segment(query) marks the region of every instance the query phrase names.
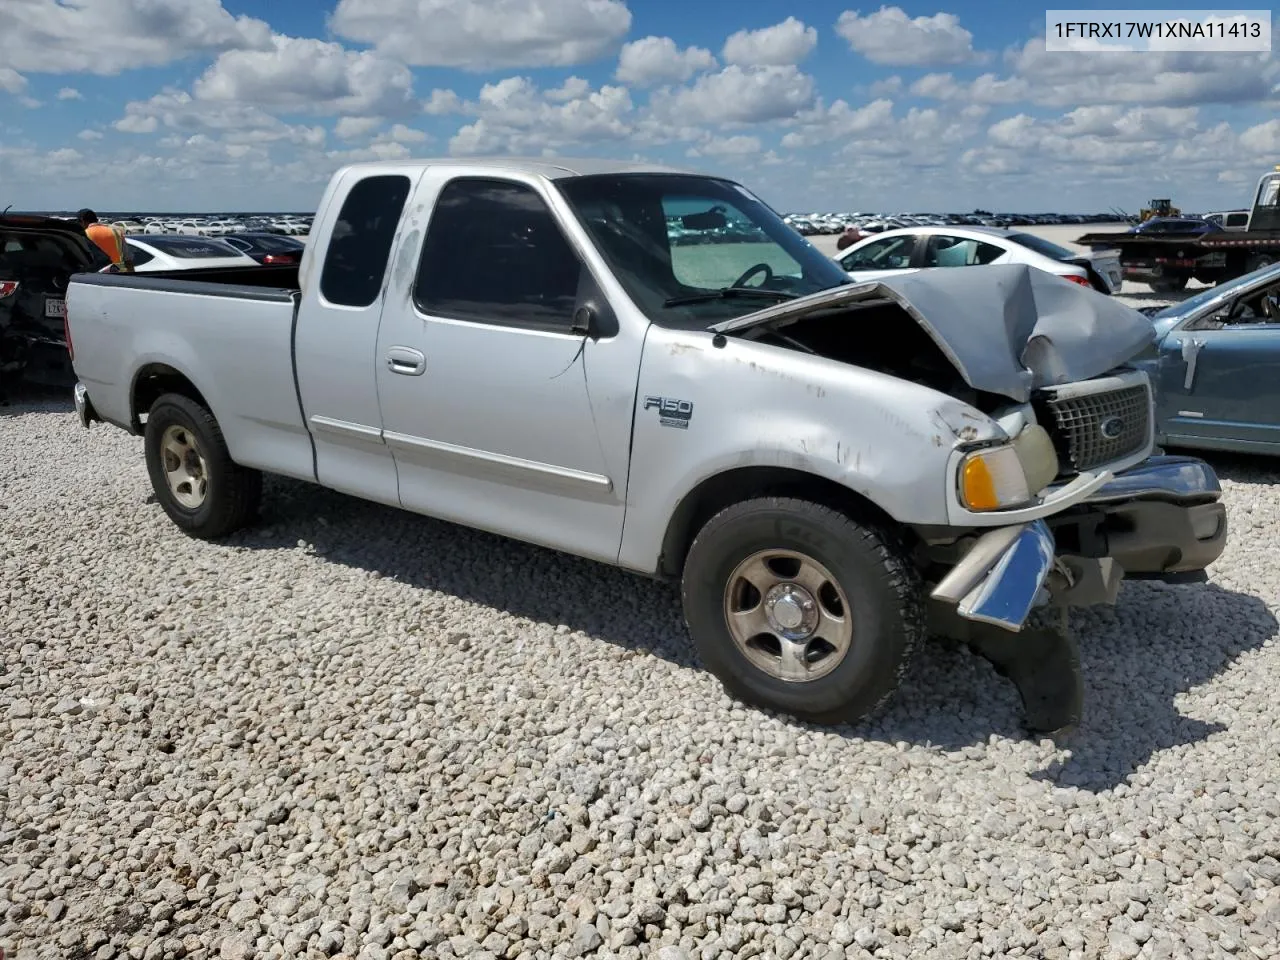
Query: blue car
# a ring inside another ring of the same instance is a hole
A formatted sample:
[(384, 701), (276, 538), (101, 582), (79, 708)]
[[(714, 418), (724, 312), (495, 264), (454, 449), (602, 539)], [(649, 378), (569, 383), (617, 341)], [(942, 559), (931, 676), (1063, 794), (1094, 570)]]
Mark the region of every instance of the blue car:
[(1209, 233), (1222, 232), (1224, 228), (1221, 224), (1200, 218), (1190, 217), (1155, 217), (1134, 226), (1128, 231), (1133, 234), (1179, 236), (1199, 236)]
[(1280, 264), (1273, 264), (1208, 289), (1166, 309), (1148, 308), (1158, 339), (1136, 362), (1147, 370), (1154, 388), (1156, 443), (1172, 447), (1280, 455)]

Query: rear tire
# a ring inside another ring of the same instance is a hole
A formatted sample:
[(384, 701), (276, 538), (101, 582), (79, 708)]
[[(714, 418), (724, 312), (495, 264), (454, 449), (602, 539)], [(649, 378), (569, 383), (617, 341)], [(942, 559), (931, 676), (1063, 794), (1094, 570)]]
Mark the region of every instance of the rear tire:
[(1176, 293), (1184, 290), (1188, 282), (1188, 277), (1184, 276), (1178, 277), (1157, 279), (1150, 282), (1150, 286), (1154, 292), (1163, 294)]
[(1252, 256), (1246, 263), (1246, 273), (1250, 273), (1268, 266), (1276, 262), (1276, 256), (1272, 254), (1262, 253)]
[(768, 497), (738, 503), (719, 512), (702, 527), (687, 553), (681, 589), (686, 622), (703, 662), (732, 696), (753, 705), (779, 710), (818, 724), (855, 722), (875, 712), (896, 689), (926, 631), (923, 587), (918, 574), (893, 536), (828, 507), (799, 499)]
[(242, 467), (233, 461), (217, 421), (206, 408), (186, 396), (172, 393), (160, 396), (150, 409), (144, 435), (144, 445), (148, 471), (156, 498), (170, 519), (188, 534), (201, 539), (218, 539), (247, 525), (256, 516), (261, 497), (262, 475), (258, 471)]

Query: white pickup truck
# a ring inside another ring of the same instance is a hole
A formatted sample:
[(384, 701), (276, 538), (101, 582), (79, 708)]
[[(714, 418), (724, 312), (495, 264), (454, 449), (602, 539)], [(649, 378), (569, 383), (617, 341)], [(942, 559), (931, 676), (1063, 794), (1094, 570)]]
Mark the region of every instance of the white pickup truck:
[(1154, 455), (1149, 382), (1126, 362), (1153, 339), (1147, 319), (1112, 299), (1025, 266), (989, 266), (856, 283), (743, 186), (722, 178), (603, 161), (429, 160), (345, 166), (325, 189), (302, 265), (139, 275), (76, 274), (68, 292), (68, 332), (81, 422), (106, 421), (142, 437), (157, 501), (180, 528), (200, 538), (224, 538), (255, 518), (265, 471), (680, 582), (688, 627), (703, 661), (740, 699), (824, 723), (859, 719), (890, 697), (917, 642), (934, 633), (966, 641), (1017, 683), (1031, 728), (1056, 732), (1079, 719), (1083, 686), (1065, 609), (1114, 600), (1122, 578), (1200, 579), (1225, 546), (1226, 520), (1216, 475), (1202, 460)]

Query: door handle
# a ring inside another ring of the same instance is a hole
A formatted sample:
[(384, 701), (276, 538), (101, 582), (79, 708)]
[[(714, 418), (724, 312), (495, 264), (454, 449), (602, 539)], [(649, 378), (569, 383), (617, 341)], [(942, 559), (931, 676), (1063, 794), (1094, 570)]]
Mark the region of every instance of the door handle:
[(1205, 346), (1205, 341), (1201, 338), (1192, 338), (1181, 339), (1181, 355), (1187, 367), (1184, 379), (1184, 390), (1191, 392), (1194, 381), (1199, 352)]
[(401, 346), (394, 346), (388, 349), (386, 359), (387, 365), (391, 372), (402, 375), (417, 376), (425, 373), (426, 363), (425, 355), (420, 351), (413, 348)]

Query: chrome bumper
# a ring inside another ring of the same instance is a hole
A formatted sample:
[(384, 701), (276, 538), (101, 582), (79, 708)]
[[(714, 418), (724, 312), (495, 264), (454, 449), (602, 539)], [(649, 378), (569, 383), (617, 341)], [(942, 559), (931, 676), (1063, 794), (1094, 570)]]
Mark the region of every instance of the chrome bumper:
[[(1094, 556), (1108, 567), (1105, 579), (1113, 587), (1123, 575), (1164, 578), (1202, 571), (1222, 553), (1226, 537), (1226, 521), (1219, 480), (1211, 466), (1195, 457), (1159, 455), (1113, 477), (1081, 501), (1080, 508), (1124, 520), (1109, 536), (1106, 557)], [(990, 530), (982, 535), (930, 594), (932, 599), (952, 606), (961, 618), (997, 626), (1015, 632), (1021, 629), (1033, 609), (1044, 599), (1045, 582), (1056, 565), (1058, 549), (1053, 531), (1044, 519)], [(1050, 523), (1070, 516), (1048, 517)]]
[(102, 422), (100, 418), (94, 409), (88, 396), (87, 389), (82, 382), (77, 382), (73, 390), (74, 404), (77, 417), (84, 428), (89, 429), (92, 422)]
[(1082, 501), (1087, 504), (1104, 504), (1135, 500), (1160, 500), (1178, 503), (1200, 503), (1218, 501), (1222, 491), (1217, 475), (1210, 465), (1197, 457), (1160, 455), (1151, 457), (1134, 467), (1116, 476)]
[(1015, 632), (1021, 629), (1039, 599), (1046, 580), (1054, 564), (1055, 544), (1052, 532), (1042, 519), (1028, 523), (995, 529), (982, 536), (931, 593), (932, 599), (955, 605), (957, 613), (965, 619), (989, 624)]

